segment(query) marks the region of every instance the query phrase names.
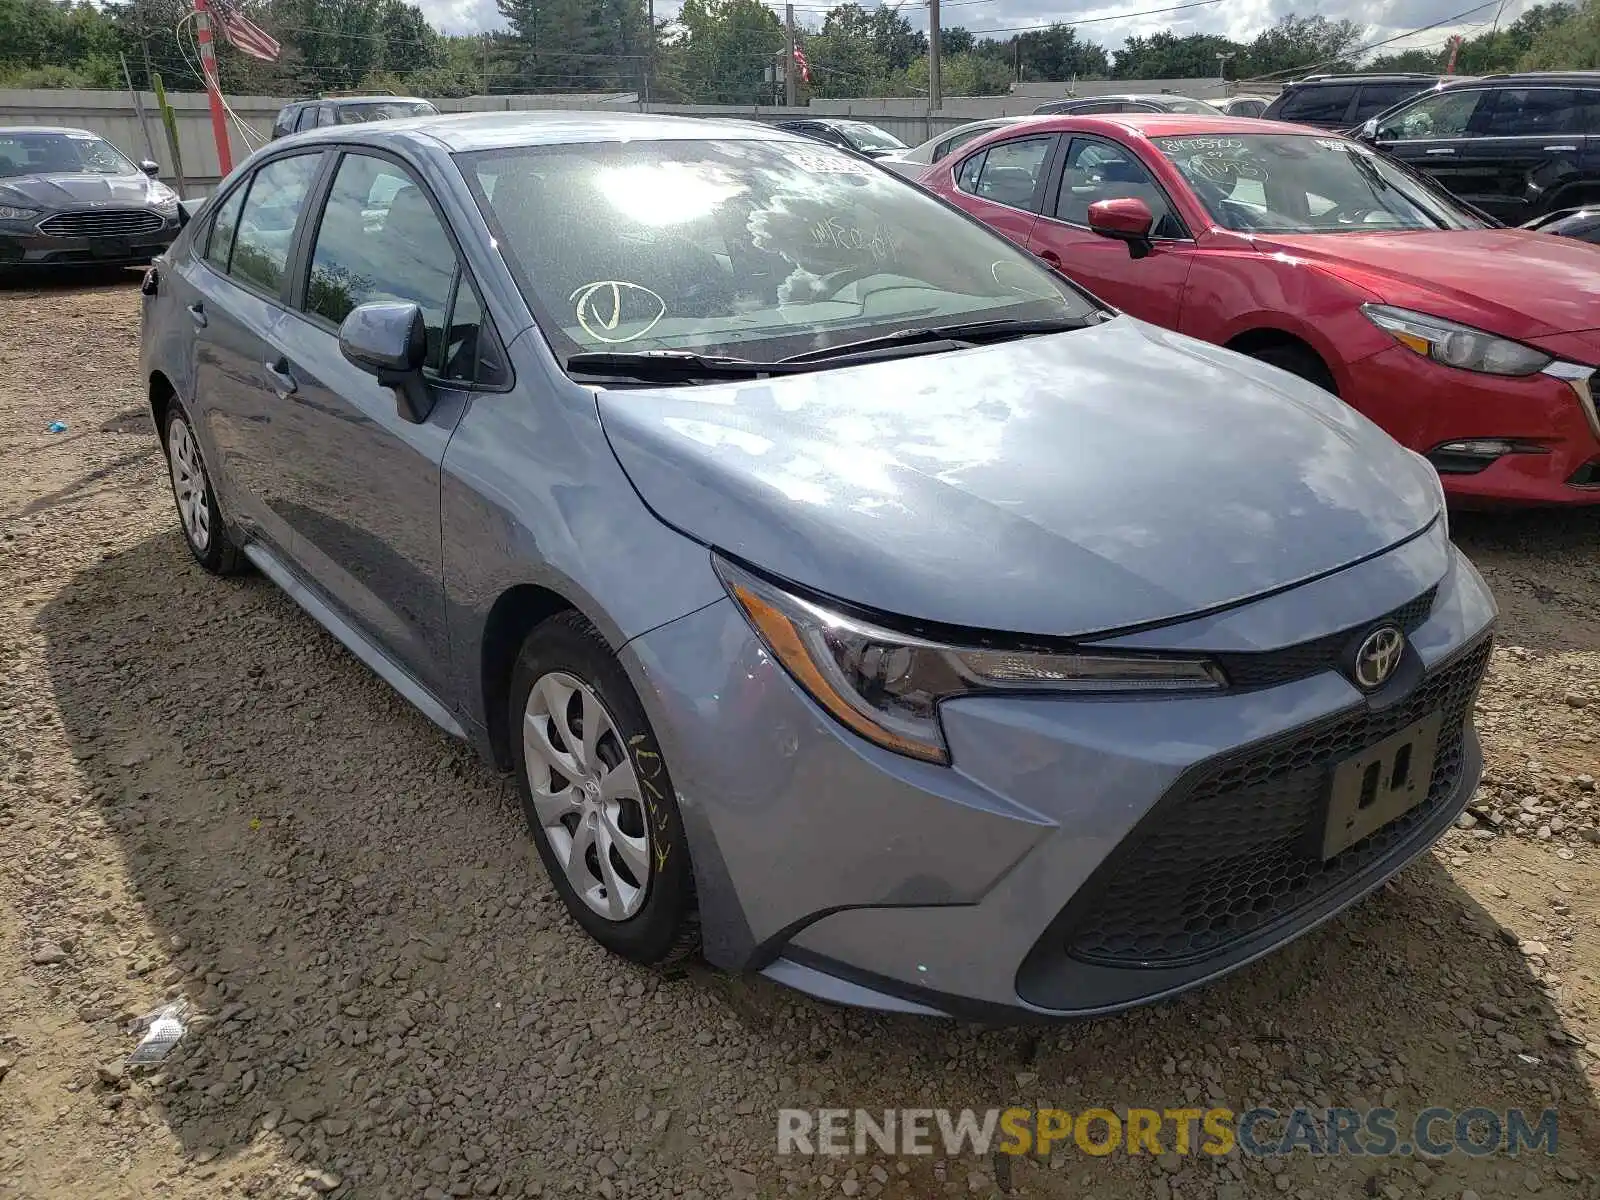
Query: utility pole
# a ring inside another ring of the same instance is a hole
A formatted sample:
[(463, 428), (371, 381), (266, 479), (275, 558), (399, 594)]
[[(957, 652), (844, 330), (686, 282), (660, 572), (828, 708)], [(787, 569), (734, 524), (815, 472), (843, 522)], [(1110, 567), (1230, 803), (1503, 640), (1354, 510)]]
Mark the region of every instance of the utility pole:
[(155, 151), (153, 139), (147, 120), (141, 93), (134, 86), (125, 53), (118, 52), (124, 76), (147, 147), (148, 160), (155, 161)]
[(1020, 50), (1020, 36), (1015, 34), (1013, 35), (1014, 58), (1014, 82), (1020, 85), (1021, 81)]
[(790, 108), (797, 106), (797, 93), (795, 63), (795, 28), (794, 7), (792, 3), (785, 3), (785, 16), (787, 35), (787, 51), (784, 67), (785, 91), (785, 105)]
[(485, 31), (482, 36), (483, 40), (483, 62), (481, 86), (483, 95), (489, 95), (489, 64), (490, 58), (491, 36), (489, 32)]
[(648, 7), (648, 20), (649, 24), (647, 52), (643, 85), (643, 100), (647, 110), (651, 97), (651, 86), (654, 64), (656, 31), (654, 19), (654, 0), (649, 0)]
[(930, 112), (935, 112), (942, 108), (942, 95), (940, 65), (940, 17), (939, 0), (929, 0), (929, 104)]

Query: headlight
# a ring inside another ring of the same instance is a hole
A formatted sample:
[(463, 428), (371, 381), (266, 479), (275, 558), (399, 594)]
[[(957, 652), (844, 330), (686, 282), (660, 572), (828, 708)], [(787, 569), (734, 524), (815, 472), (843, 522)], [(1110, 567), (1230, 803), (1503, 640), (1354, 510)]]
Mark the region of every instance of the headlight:
[(167, 217), (175, 216), (179, 206), (179, 197), (172, 189), (163, 184), (154, 183), (149, 190), (148, 197), (152, 207), (159, 213)]
[(1366, 304), (1360, 309), (1368, 319), (1414, 352), (1450, 366), (1502, 376), (1524, 376), (1537, 373), (1553, 361), (1553, 356), (1525, 345), (1447, 320), (1385, 305)]
[(27, 220), (40, 216), (40, 210), (0, 205), (0, 220)]
[(1438, 513), (1444, 534), (1448, 538), (1449, 534), (1448, 511), (1445, 491), (1441, 478), (1432, 462), (1423, 455), (1415, 451), (1407, 450), (1414, 458), (1418, 459), (1431, 482), (1438, 506)]
[(940, 702), (952, 696), (986, 692), (1131, 693), (1217, 690), (1227, 683), (1219, 668), (1205, 660), (1100, 653), (1014, 651), (942, 644), (890, 630), (795, 596), (717, 557), (713, 560), (726, 588), (774, 656), (809, 694), (839, 722), (880, 746), (926, 761), (946, 763), (950, 760), (937, 715)]

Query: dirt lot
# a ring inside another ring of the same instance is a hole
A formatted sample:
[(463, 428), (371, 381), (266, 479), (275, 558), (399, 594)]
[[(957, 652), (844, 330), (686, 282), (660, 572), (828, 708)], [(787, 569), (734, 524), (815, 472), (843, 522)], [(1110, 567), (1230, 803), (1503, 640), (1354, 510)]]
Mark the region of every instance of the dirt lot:
[[(1386, 890), (1288, 951), (1183, 1001), (1097, 1023), (996, 1030), (830, 1009), (767, 984), (694, 968), (663, 978), (609, 960), (567, 922), (524, 838), (510, 789), (410, 710), (266, 581), (205, 578), (184, 551), (136, 376), (136, 276), (0, 294), (0, 1196), (37, 1198), (277, 1196), (513, 1196), (694, 1197), (1026, 1195), (1049, 1197), (1600, 1197), (1600, 793), (1600, 513), (1456, 519), (1458, 539), (1488, 575), (1504, 609), (1500, 646), (1479, 710), (1491, 766), (1471, 820)], [(1016, 1103), (1085, 1107), (1217, 1105), (1559, 1108), (1558, 1156), (1218, 1159), (1060, 1153), (1050, 1160), (779, 1159), (774, 1134), (779, 1105), (982, 1107)], [(182, 994), (201, 1016), (155, 1075), (124, 1070), (128, 1019)]]

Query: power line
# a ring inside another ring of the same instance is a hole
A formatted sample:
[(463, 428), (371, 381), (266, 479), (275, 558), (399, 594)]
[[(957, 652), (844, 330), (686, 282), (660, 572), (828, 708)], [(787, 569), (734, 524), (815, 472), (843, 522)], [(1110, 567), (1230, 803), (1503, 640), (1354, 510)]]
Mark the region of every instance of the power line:
[(1501, 0), (1487, 0), (1485, 2), (1439, 21), (1348, 51), (1340, 56), (1294, 67), (1266, 73), (1237, 81), (1241, 83), (1267, 81), (1279, 77), (1335, 64), (1364, 55), (1373, 50), (1443, 26), (1452, 24), (1484, 9), (1495, 6)]
[(1209, 7), (1223, 2), (1223, 0), (1191, 0), (1191, 2), (1169, 7), (1150, 9), (1104, 16), (1065, 21), (1051, 21), (1042, 25), (1037, 24), (1022, 26), (966, 30), (975, 36), (980, 36), (994, 33), (1045, 32), (1058, 27), (1069, 27), (1114, 21), (1130, 20), (1135, 18), (1188, 10), (1203, 7)]

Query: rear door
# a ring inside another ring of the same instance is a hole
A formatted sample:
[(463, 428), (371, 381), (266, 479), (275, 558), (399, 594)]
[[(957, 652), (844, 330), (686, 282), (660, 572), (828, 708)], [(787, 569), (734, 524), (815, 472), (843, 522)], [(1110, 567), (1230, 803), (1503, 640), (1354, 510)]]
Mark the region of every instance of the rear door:
[(1058, 140), (1054, 133), (995, 142), (960, 161), (953, 169), (955, 188), (948, 196), (959, 206), (1025, 249), (1044, 195), (1048, 167)]
[[(283, 378), (294, 388), (285, 401), (292, 433), (279, 465), (284, 477), (297, 568), (401, 667), (431, 691), (445, 692), (448, 661), (441, 574), (440, 467), (447, 443), (475, 387), (500, 387), (507, 383), (498, 346), (433, 198), (418, 178), (400, 161), (353, 149), (340, 157), (315, 226), (306, 232), (303, 274), (284, 322), (276, 332)], [(400, 417), (394, 392), (344, 358), (337, 343), (340, 324), (358, 304), (381, 300), (417, 302), (423, 313), (430, 345), (426, 369), (435, 404), (425, 421), (415, 424)]]
[(204, 254), (188, 272), (195, 295), (186, 298), (186, 310), (195, 330), (193, 377), (198, 420), (227, 512), (251, 537), (263, 537), (288, 552), (291, 541), (290, 526), (283, 509), (284, 492), (278, 441), (285, 412), (271, 380), (276, 332), (283, 319), (287, 268), (298, 225), (325, 155), (317, 151), (272, 159), (240, 182), (217, 208)]
[(1488, 95), (1482, 135), (1461, 146), (1455, 167), (1461, 197), (1509, 224), (1519, 224), (1547, 210), (1550, 198), (1581, 178), (1588, 149), (1585, 94), (1572, 87), (1494, 88)]
[(1374, 141), (1377, 148), (1433, 178), (1442, 188), (1472, 203), (1477, 203), (1473, 193), (1481, 194), (1484, 187), (1484, 170), (1479, 143), (1485, 130), (1492, 92), (1483, 88), (1457, 88), (1429, 94), (1379, 120)]
[[(1034, 223), (1027, 245), (1033, 253), (1108, 303), (1136, 317), (1174, 329), (1179, 325), (1184, 290), (1192, 261), (1194, 242), (1163, 188), (1133, 149), (1114, 139), (1074, 134), (1047, 191), (1043, 215)], [(1133, 259), (1125, 243), (1094, 234), (1088, 227), (1088, 208), (1099, 200), (1137, 197), (1148, 206), (1154, 218), (1152, 251), (1142, 259)]]

